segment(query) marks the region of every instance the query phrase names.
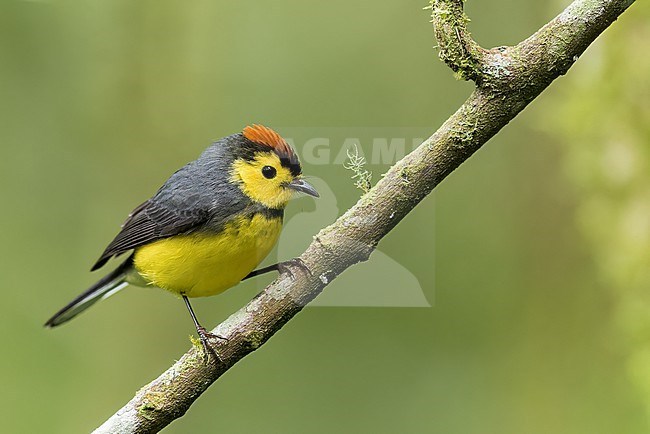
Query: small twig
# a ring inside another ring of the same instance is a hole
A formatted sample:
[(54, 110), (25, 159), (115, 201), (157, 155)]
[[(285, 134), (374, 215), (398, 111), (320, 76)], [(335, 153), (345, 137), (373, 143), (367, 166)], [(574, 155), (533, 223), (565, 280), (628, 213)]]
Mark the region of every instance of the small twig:
[(473, 40), (467, 26), (469, 20), (463, 11), (463, 0), (431, 0), (429, 8), (432, 12), (432, 21), (439, 49), (439, 56), (457, 75), (461, 79), (474, 81), (480, 83), (482, 76), (482, 66), (485, 50)]

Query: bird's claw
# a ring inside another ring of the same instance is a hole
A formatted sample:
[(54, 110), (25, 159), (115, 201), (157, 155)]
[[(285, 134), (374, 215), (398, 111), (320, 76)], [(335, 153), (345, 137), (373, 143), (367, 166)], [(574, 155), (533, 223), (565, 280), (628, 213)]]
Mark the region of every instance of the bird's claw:
[(217, 339), (224, 340), (228, 341), (228, 338), (223, 337), (209, 332), (203, 327), (198, 327), (197, 330), (203, 349), (203, 353), (205, 358), (206, 364), (211, 354), (217, 361), (221, 362), (222, 360), (214, 347), (210, 343), (210, 339)]
[(295, 281), (295, 276), (291, 268), (293, 267), (298, 268), (307, 274), (312, 275), (311, 271), (304, 262), (301, 258), (293, 258), (293, 259), (286, 261), (278, 263), (278, 271), (282, 274), (288, 274), (291, 279)]

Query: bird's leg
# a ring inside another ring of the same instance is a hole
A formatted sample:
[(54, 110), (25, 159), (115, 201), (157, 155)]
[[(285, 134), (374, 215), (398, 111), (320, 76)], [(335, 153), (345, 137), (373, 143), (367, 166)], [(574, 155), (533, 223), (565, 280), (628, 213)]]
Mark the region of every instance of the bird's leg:
[(184, 294), (182, 297), (191, 316), (200, 339), (204, 350), (204, 355), (212, 354), (217, 360), (221, 361), (220, 357), (214, 348), (210, 345), (209, 340), (211, 338), (221, 339), (224, 340), (228, 340), (227, 338), (213, 334), (207, 331), (204, 327), (200, 325), (188, 299)]
[(301, 269), (306, 273), (310, 275), (312, 274), (311, 272), (302, 259), (298, 258), (293, 258), (293, 259), (275, 264), (253, 271), (243, 278), (242, 281), (247, 279), (253, 277), (273, 271), (277, 271), (281, 274), (288, 274), (293, 280), (294, 274), (290, 267), (296, 267)]
[(274, 264), (251, 272), (246, 276), (242, 279), (242, 281), (260, 275), (273, 271), (278, 271), (279, 269), (279, 264)]

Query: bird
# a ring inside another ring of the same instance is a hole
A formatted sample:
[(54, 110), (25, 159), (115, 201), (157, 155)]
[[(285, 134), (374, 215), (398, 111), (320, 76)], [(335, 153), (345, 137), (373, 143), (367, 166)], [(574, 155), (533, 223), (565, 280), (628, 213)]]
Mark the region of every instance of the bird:
[(253, 123), (241, 132), (215, 141), (196, 159), (175, 172), (154, 195), (131, 212), (117, 235), (108, 245), (90, 270), (101, 269), (111, 258), (130, 253), (126, 260), (57, 312), (44, 324), (51, 329), (70, 320), (100, 300), (105, 299), (129, 285), (162, 288), (182, 298), (195, 326), (205, 353), (216, 354), (208, 340), (218, 336), (209, 333), (199, 322), (188, 299), (217, 295), (248, 278), (271, 271), (288, 272), (293, 264), (306, 268), (302, 261), (295, 259), (254, 270), (276, 244), (281, 232), (284, 210), (291, 198), (300, 192), (318, 198), (318, 191), (304, 179), (300, 162), (295, 150), (275, 130)]

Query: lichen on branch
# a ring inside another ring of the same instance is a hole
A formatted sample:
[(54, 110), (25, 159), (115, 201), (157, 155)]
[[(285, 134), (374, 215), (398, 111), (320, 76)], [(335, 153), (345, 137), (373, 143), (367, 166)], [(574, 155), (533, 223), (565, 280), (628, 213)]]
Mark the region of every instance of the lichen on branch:
[(344, 168), (353, 172), (352, 179), (355, 180), (355, 186), (366, 194), (372, 186), (371, 182), (372, 180), (372, 173), (365, 168), (366, 160), (364, 156), (360, 154), (357, 145), (354, 145), (354, 147), (346, 151), (348, 160), (344, 164)]

